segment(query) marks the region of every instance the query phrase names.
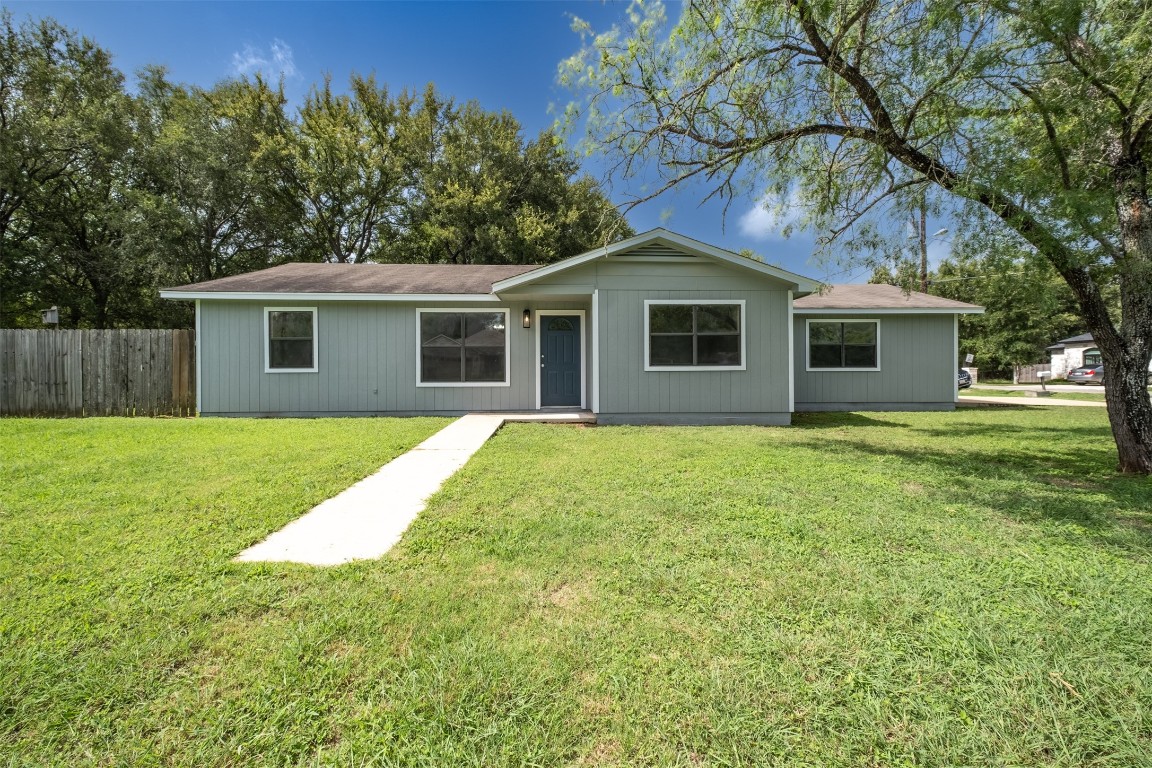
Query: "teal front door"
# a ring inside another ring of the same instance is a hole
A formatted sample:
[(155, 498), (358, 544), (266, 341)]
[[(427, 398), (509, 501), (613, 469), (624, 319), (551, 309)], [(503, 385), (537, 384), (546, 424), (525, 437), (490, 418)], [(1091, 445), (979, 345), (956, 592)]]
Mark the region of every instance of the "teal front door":
[(580, 407), (582, 397), (580, 315), (542, 315), (540, 319), (540, 349), (541, 353), (540, 396), (541, 407), (569, 406)]

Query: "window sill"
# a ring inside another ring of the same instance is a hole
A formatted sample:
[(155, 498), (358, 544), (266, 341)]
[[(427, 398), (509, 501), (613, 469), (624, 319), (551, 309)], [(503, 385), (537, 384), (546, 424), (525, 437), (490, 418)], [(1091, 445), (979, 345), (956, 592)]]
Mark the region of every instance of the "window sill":
[(746, 371), (746, 365), (732, 366), (656, 366), (646, 365), (643, 370), (646, 372), (685, 372)]

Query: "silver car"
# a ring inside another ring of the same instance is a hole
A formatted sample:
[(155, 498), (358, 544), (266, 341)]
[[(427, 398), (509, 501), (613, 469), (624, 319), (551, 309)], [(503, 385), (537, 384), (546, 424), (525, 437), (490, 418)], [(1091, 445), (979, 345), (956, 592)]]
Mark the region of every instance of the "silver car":
[(1068, 382), (1080, 385), (1084, 385), (1092, 383), (1103, 385), (1103, 371), (1104, 367), (1102, 364), (1093, 366), (1083, 366), (1075, 369), (1068, 373), (1067, 378)]

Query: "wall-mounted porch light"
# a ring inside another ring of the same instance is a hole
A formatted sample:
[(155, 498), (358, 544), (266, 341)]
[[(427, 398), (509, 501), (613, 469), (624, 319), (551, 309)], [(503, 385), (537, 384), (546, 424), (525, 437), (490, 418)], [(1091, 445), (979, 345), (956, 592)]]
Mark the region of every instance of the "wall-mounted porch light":
[(522, 319), (522, 327), (526, 329), (531, 328), (531, 313), (530, 309), (526, 308), (523, 312)]

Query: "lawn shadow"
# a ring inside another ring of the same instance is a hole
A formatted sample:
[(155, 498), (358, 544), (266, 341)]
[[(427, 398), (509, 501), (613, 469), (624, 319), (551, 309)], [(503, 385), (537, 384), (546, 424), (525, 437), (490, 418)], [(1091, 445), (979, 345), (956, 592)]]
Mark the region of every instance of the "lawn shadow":
[(827, 412), (812, 411), (793, 413), (791, 426), (796, 429), (825, 429), (845, 427), (888, 427), (909, 428), (908, 424), (885, 419), (859, 412)]
[[(842, 449), (885, 459), (897, 458), (910, 465), (932, 468), (950, 480), (956, 504), (977, 504), (1019, 522), (1033, 523), (1044, 520), (1070, 524), (1090, 532), (1093, 537), (1125, 551), (1147, 554), (1152, 545), (1152, 482), (1148, 478), (1124, 476), (1115, 472), (1115, 453), (1110, 447), (1080, 444), (1074, 439), (1061, 443), (1059, 451), (1045, 450), (1038, 436), (1036, 451), (982, 448), (973, 440), (958, 450), (950, 444), (947, 450), (913, 449), (892, 445), (886, 446), (851, 438), (836, 438), (837, 453)], [(1060, 429), (1060, 434), (1085, 434), (1100, 439), (1100, 430)], [(913, 430), (917, 433), (953, 437), (958, 433), (944, 430)], [(989, 424), (987, 434), (1003, 434), (1006, 430)], [(984, 429), (971, 429), (966, 435), (983, 434)], [(1014, 484), (1010, 491), (1000, 486), (1001, 481)], [(1079, 540), (1070, 529), (1063, 535)], [(1017, 427), (1016, 432), (1032, 431)], [(1040, 437), (1045, 430), (1035, 430)]]

